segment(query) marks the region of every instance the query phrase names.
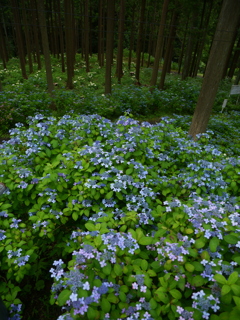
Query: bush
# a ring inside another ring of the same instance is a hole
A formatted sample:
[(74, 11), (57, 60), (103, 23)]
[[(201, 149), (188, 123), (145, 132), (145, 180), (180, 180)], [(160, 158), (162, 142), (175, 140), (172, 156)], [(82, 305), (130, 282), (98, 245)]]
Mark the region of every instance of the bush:
[(1, 186), (0, 207), (0, 229), (1, 273), (3, 281), (0, 287), (0, 294), (8, 308), (13, 305), (18, 314), (18, 307), (28, 294), (46, 288), (49, 278), (53, 280), (50, 303), (63, 307), (61, 319), (161, 319), (233, 319), (239, 316), (240, 282), (239, 221), (240, 217), (239, 198), (239, 159), (227, 158), (211, 143), (211, 133), (202, 135), (198, 142), (187, 139), (185, 132), (175, 126), (175, 121), (164, 117), (161, 122), (155, 125), (144, 122), (140, 125), (137, 121), (124, 116), (114, 123), (97, 115), (73, 116), (67, 115), (59, 119), (38, 114), (30, 119), (28, 130), (20, 125), (10, 131), (11, 139), (3, 144), (0, 153), (0, 172)]

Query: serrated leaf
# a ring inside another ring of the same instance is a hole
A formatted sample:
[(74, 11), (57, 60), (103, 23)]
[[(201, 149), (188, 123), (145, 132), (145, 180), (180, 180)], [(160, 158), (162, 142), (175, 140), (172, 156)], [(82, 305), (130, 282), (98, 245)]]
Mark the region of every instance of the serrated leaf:
[(209, 247), (212, 252), (216, 252), (217, 250), (218, 245), (219, 247), (220, 240), (216, 237), (214, 237), (210, 240)]
[(236, 283), (239, 278), (239, 275), (237, 271), (233, 272), (229, 277), (227, 283), (230, 285)]
[(215, 273), (214, 278), (218, 283), (223, 284), (227, 284), (227, 281), (223, 275), (219, 274), (216, 274)]
[(193, 276), (191, 283), (192, 285), (198, 287), (203, 285), (205, 281), (204, 280), (202, 276), (198, 275), (194, 277)]
[(182, 298), (182, 295), (180, 291), (176, 289), (173, 289), (169, 291), (173, 298), (178, 299), (178, 300)]
[(221, 290), (221, 295), (223, 296), (229, 293), (231, 289), (231, 287), (229, 285), (225, 284), (224, 284)]
[(193, 272), (195, 269), (193, 265), (189, 263), (186, 263), (185, 265), (185, 269), (190, 272)]
[(224, 240), (229, 244), (233, 244), (233, 245), (237, 243), (239, 240), (240, 239), (236, 236), (234, 235), (229, 235), (231, 234), (224, 236)]
[(97, 310), (93, 309), (92, 307), (88, 306), (87, 315), (88, 318), (86, 319), (93, 320), (97, 319), (97, 314), (98, 314)]
[(62, 291), (59, 295), (57, 301), (58, 299), (58, 303), (60, 307), (61, 306), (65, 305), (66, 301), (70, 299), (69, 298), (71, 294), (71, 290), (66, 289)]
[(93, 223), (87, 222), (85, 225), (86, 229), (89, 231), (95, 231), (96, 229), (95, 225)]
[(114, 271), (117, 276), (121, 276), (123, 272), (123, 268), (118, 264), (114, 264)]
[(148, 266), (148, 262), (146, 260), (142, 260), (141, 263), (141, 269), (145, 271), (147, 270)]
[(77, 212), (73, 212), (72, 217), (74, 221), (77, 221), (78, 217), (78, 213)]
[(107, 193), (105, 197), (106, 200), (107, 198), (107, 200), (111, 199), (113, 195), (113, 191), (111, 191)]
[(240, 297), (234, 296), (233, 297), (234, 301), (236, 305), (238, 308), (239, 310), (240, 308)]
[(148, 245), (152, 244), (153, 239), (150, 237), (149, 237), (143, 236), (145, 237), (141, 237), (139, 240), (139, 244), (142, 245)]
[(240, 296), (240, 286), (235, 284), (230, 285), (231, 287), (231, 289), (235, 295)]
[(106, 313), (108, 313), (109, 312), (111, 308), (111, 304), (110, 303), (106, 298), (102, 298), (101, 300), (100, 307), (101, 305), (101, 310), (102, 310)]

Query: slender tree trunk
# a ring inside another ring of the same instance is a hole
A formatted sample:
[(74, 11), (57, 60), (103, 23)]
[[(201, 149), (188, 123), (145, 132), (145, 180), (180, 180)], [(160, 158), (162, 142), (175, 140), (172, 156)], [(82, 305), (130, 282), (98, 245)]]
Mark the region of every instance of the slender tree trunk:
[(164, 39), (164, 30), (166, 22), (168, 8), (169, 0), (164, 0), (161, 16), (159, 28), (158, 33), (157, 44), (155, 54), (154, 62), (151, 79), (150, 84), (150, 86), (156, 86), (158, 73), (159, 69), (159, 63), (162, 56), (163, 47)]
[(197, 18), (198, 12), (197, 7), (198, 9), (197, 3), (196, 3), (192, 13), (191, 24), (191, 28), (189, 36), (187, 45), (186, 50), (185, 56), (183, 69), (182, 74), (182, 80), (184, 80), (189, 76), (192, 59), (192, 57), (194, 45), (196, 42), (196, 35), (195, 30), (197, 23)]
[(25, 0), (21, 0), (22, 11), (23, 17), (24, 30), (26, 42), (26, 46), (28, 59), (29, 69), (30, 74), (33, 73), (32, 55), (31, 52), (31, 43), (29, 31), (29, 27), (27, 17), (25, 4)]
[(197, 134), (205, 132), (211, 113), (215, 98), (225, 65), (232, 42), (236, 35), (236, 32), (240, 22), (240, 2), (233, 0), (224, 0), (222, 6), (210, 53), (200, 93), (195, 111), (193, 117), (189, 131), (189, 135), (195, 139)]
[(174, 40), (174, 36), (176, 32), (176, 24), (178, 16), (178, 13), (174, 10), (171, 21), (171, 26), (168, 38), (166, 50), (164, 57), (164, 61), (159, 85), (159, 89), (163, 91), (165, 79), (169, 62), (169, 58), (171, 60), (172, 56), (171, 58), (170, 54), (172, 43)]
[(135, 16), (135, 2), (134, 5), (132, 7), (132, 11), (131, 26), (130, 43), (129, 49), (128, 64), (128, 68), (130, 71), (131, 67), (132, 51), (134, 46), (134, 42), (135, 26), (135, 20), (134, 22)]
[(74, 27), (73, 18), (74, 20), (73, 13), (73, 4), (72, 0), (65, 0), (64, 2), (65, 18), (65, 29), (66, 47), (67, 67), (67, 82), (66, 87), (69, 89), (73, 89), (73, 85), (74, 67), (75, 54), (75, 50), (74, 39), (75, 41), (74, 34), (74, 30), (73, 25)]
[(135, 76), (137, 81), (138, 86), (140, 83), (140, 69), (142, 45), (142, 40), (144, 25), (144, 19), (146, 3), (146, 0), (142, 0), (141, 3), (141, 9), (139, 25), (138, 36), (137, 44), (136, 57), (136, 72)]
[[(44, 2), (41, 0), (37, 0), (37, 4), (38, 16), (40, 26), (42, 42), (43, 51), (45, 62), (46, 74), (48, 89), (49, 95), (53, 96), (54, 87), (52, 73), (51, 64), (51, 60), (49, 48), (49, 43), (48, 39), (46, 22), (45, 11)], [(54, 105), (50, 106), (54, 109)]]
[(60, 43), (61, 61), (61, 66), (62, 72), (65, 72), (65, 67), (64, 50), (64, 39), (62, 23), (61, 14), (61, 6), (60, 1), (56, 0), (55, 1), (56, 5), (56, 9), (58, 13), (58, 20), (59, 38)]
[(16, 0), (11, 0), (11, 3), (13, 14), (15, 29), (14, 27), (16, 34), (16, 39), (17, 45), (20, 61), (21, 69), (23, 78), (26, 79), (28, 78), (26, 73), (25, 60), (24, 43), (22, 35), (21, 22), (18, 8), (19, 8), (18, 4), (17, 4)]
[(40, 51), (38, 30), (37, 26), (39, 25), (38, 21), (37, 12), (37, 5), (35, 0), (31, 1), (30, 2), (30, 7), (32, 16), (31, 16), (33, 24), (33, 29), (34, 47), (35, 49), (37, 62), (38, 66), (38, 70), (41, 70), (42, 66), (41, 64), (41, 60)]
[(99, 66), (102, 67), (104, 66), (104, 22), (103, 17), (104, 7), (103, 2), (104, 4), (104, 0), (100, 0), (99, 3), (99, 11), (98, 28), (98, 56)]
[(90, 71), (89, 62), (89, 0), (85, 0), (85, 13), (84, 17), (85, 33), (85, 56), (86, 68), (86, 72), (88, 72)]
[(121, 83), (121, 79), (123, 75), (123, 70), (122, 66), (123, 62), (123, 43), (124, 29), (124, 25), (125, 7), (125, 0), (121, 0), (120, 5), (119, 25), (118, 32), (118, 43), (117, 62), (117, 67), (116, 74), (118, 79), (118, 83)]
[(3, 32), (2, 27), (2, 25), (0, 25), (0, 42), (2, 45), (0, 47), (0, 56), (2, 60), (4, 70), (5, 69), (7, 68), (7, 63), (6, 65), (7, 61), (5, 52), (6, 50), (6, 45)]
[(107, 3), (107, 30), (106, 51), (106, 64), (105, 85), (105, 94), (111, 94), (111, 67), (113, 59), (113, 51), (114, 31), (114, 21), (115, 5), (115, 1), (113, 0), (108, 0)]
[(237, 68), (240, 55), (240, 37), (239, 37), (236, 48), (235, 49), (235, 50), (230, 68), (228, 73), (228, 77), (231, 78), (233, 77), (235, 69)]
[(181, 46), (181, 50), (180, 55), (178, 61), (178, 74), (182, 73), (181, 72), (182, 65), (184, 53), (184, 51), (186, 43), (186, 39), (188, 30), (189, 18), (188, 18), (185, 29), (183, 41)]

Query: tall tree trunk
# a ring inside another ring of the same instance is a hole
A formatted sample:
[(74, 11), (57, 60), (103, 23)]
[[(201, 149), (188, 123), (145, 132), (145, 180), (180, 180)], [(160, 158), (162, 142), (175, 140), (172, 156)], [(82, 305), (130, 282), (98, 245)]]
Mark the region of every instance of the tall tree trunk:
[(33, 23), (33, 33), (34, 43), (34, 47), (36, 54), (37, 62), (38, 66), (38, 70), (41, 70), (42, 66), (41, 64), (41, 60), (40, 51), (38, 30), (37, 26), (40, 25), (38, 22), (37, 9), (36, 11), (37, 7), (36, 0), (32, 0), (34, 1), (30, 1), (30, 5), (31, 13), (32, 14), (31, 19)]
[(212, 10), (213, 6), (213, 2), (210, 2), (209, 5), (209, 7), (207, 11), (206, 18), (203, 24), (205, 29), (202, 34), (199, 45), (197, 55), (196, 61), (193, 72), (192, 76), (195, 77), (196, 77), (198, 72), (200, 63), (201, 61), (203, 49), (204, 49), (205, 41), (208, 31), (209, 27), (209, 23)]
[(230, 0), (224, 0), (222, 6), (210, 53), (200, 93), (195, 111), (193, 117), (189, 131), (189, 135), (195, 139), (197, 134), (205, 132), (211, 113), (215, 98), (222, 75), (233, 39), (236, 37), (236, 32), (240, 22), (240, 1)]
[(135, 26), (135, 7), (136, 9), (135, 2), (132, 7), (132, 12), (131, 23), (131, 27), (130, 42), (129, 49), (128, 64), (128, 68), (130, 71), (131, 67), (132, 51), (134, 46), (134, 42)]
[(240, 37), (239, 37), (232, 60), (228, 74), (228, 77), (231, 78), (233, 77), (235, 69), (237, 68), (240, 55)]
[(135, 75), (137, 82), (137, 84), (140, 84), (140, 68), (141, 58), (142, 44), (142, 40), (144, 23), (144, 19), (146, 3), (146, 0), (142, 0), (141, 3), (141, 9), (139, 25), (138, 34), (137, 44), (136, 55), (136, 71)]
[(172, 45), (173, 40), (174, 41), (176, 30), (176, 24), (178, 16), (178, 13), (174, 10), (173, 14), (172, 15), (170, 32), (169, 32), (166, 50), (164, 57), (164, 61), (159, 85), (159, 89), (162, 90), (164, 89), (164, 84), (168, 66), (169, 64), (169, 58), (171, 62), (171, 57), (170, 53)]
[(74, 32), (74, 27), (73, 18), (74, 20), (73, 13), (73, 4), (72, 0), (64, 0), (65, 21), (65, 31), (66, 47), (67, 67), (67, 82), (66, 87), (69, 89), (73, 89), (73, 85), (74, 67), (75, 54), (75, 50), (74, 39), (75, 41)]
[(18, 8), (19, 8), (18, 4), (17, 4), (16, 0), (11, 0), (11, 3), (13, 14), (15, 29), (14, 27), (16, 34), (16, 39), (19, 56), (21, 69), (23, 78), (26, 79), (28, 78), (26, 73), (25, 60), (24, 43), (22, 34), (21, 23), (19, 12)]
[(104, 0), (100, 0), (99, 3), (99, 11), (98, 28), (98, 56), (99, 66), (102, 67), (104, 66), (104, 21), (103, 17), (104, 7)]
[(120, 3), (120, 12), (119, 19), (118, 38), (118, 43), (117, 62), (117, 68), (116, 72), (118, 80), (118, 83), (121, 83), (121, 79), (123, 75), (123, 70), (122, 66), (123, 62), (123, 45), (124, 29), (124, 25), (125, 7), (125, 0), (121, 0)]
[(197, 23), (198, 10), (197, 12), (198, 7), (197, 3), (196, 3), (192, 13), (191, 24), (191, 28), (189, 36), (187, 45), (186, 50), (185, 56), (183, 69), (182, 74), (182, 80), (185, 80), (189, 75), (192, 59), (192, 57), (194, 45), (196, 42), (196, 35), (195, 30)]
[(85, 0), (85, 5), (84, 9), (85, 13), (84, 15), (85, 35), (85, 56), (86, 68), (86, 72), (88, 72), (90, 71), (89, 62), (89, 0)]
[(105, 94), (111, 94), (111, 67), (113, 59), (113, 52), (114, 32), (114, 21), (115, 5), (115, 1), (113, 0), (108, 0), (107, 3), (107, 30), (106, 51), (106, 64), (105, 85)]
[(168, 8), (169, 0), (164, 0), (161, 16), (159, 28), (158, 33), (157, 43), (156, 48), (154, 62), (151, 79), (150, 84), (150, 86), (156, 86), (158, 73), (159, 69), (159, 64), (160, 60), (162, 57), (163, 46), (164, 40), (164, 30), (166, 22)]
[[(46, 22), (45, 11), (44, 2), (41, 0), (37, 0), (37, 6), (39, 23), (41, 32), (42, 44), (43, 52), (45, 61), (46, 75), (47, 81), (48, 91), (51, 96), (53, 96), (54, 87), (52, 73), (51, 64), (51, 60), (49, 48), (49, 43), (48, 39)], [(54, 105), (50, 106), (54, 109)]]
[(26, 41), (26, 45), (28, 60), (29, 68), (29, 72), (30, 74), (33, 73), (32, 55), (31, 52), (31, 43), (29, 29), (29, 24), (27, 18), (25, 3), (26, 2), (25, 0), (21, 0), (22, 12), (24, 28), (24, 32)]
[(7, 68), (7, 64), (5, 63), (7, 63), (6, 50), (6, 45), (3, 32), (1, 23), (0, 26), (0, 42), (2, 45), (0, 47), (0, 56), (2, 60), (4, 70), (5, 69)]
[(55, 1), (56, 9), (58, 13), (58, 20), (59, 38), (60, 43), (61, 61), (61, 68), (62, 72), (65, 72), (65, 67), (64, 50), (64, 39), (62, 23), (61, 14), (61, 6), (60, 1), (56, 0)]

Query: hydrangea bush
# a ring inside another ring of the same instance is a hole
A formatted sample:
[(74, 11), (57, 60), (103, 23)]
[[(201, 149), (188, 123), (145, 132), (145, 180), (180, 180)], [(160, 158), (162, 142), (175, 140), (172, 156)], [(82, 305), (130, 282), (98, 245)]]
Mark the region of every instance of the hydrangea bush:
[(57, 319), (98, 319), (105, 320), (125, 319), (129, 320), (194, 319), (240, 319), (240, 227), (239, 187), (240, 161), (237, 157), (228, 157), (211, 143), (212, 132), (201, 135), (197, 142), (187, 138), (186, 132), (175, 125), (177, 120), (166, 118), (154, 126), (146, 122), (140, 123), (124, 115), (114, 123), (97, 115), (74, 116), (66, 115), (59, 119), (38, 114), (29, 119), (29, 129), (24, 128), (20, 123), (10, 131), (11, 139), (2, 144), (0, 150), (0, 217), (0, 227), (1, 277), (0, 294), (9, 309), (12, 304), (14, 319), (20, 319), (20, 306), (28, 285), (30, 291), (44, 289), (47, 279), (52, 279), (52, 288), (49, 294), (51, 305), (56, 304), (62, 309), (62, 315)]

